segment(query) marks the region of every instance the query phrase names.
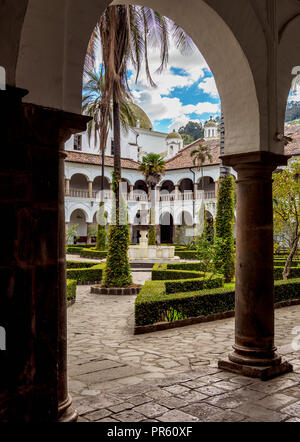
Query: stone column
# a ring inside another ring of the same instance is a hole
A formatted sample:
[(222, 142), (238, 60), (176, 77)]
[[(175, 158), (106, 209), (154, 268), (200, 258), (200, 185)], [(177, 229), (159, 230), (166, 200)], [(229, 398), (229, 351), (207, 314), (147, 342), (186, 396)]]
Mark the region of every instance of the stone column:
[(160, 196), (161, 186), (156, 186), (156, 200), (159, 204), (160, 200)]
[(90, 235), (89, 234), (89, 230), (92, 225), (92, 223), (87, 223), (87, 244), (92, 244), (92, 239)]
[(5, 234), (2, 252), (0, 252), (0, 270), (2, 285), (0, 301), (0, 325), (6, 329), (7, 351), (0, 352), (1, 375), (0, 380), (0, 421), (19, 422), (43, 422), (59, 420), (75, 420), (78, 416), (72, 409), (67, 387), (66, 326), (66, 273), (65, 254), (64, 179), (64, 143), (73, 133), (85, 131), (87, 118), (39, 106), (22, 103), (22, 98), (27, 92), (11, 88), (0, 93), (0, 122), (2, 154), (0, 168), (0, 193), (1, 207), (5, 214), (2, 220)]
[(175, 200), (178, 200), (180, 190), (179, 192), (180, 185), (179, 187), (179, 185), (175, 185)]
[(66, 196), (70, 196), (70, 181), (69, 179), (65, 179), (65, 194)]
[(88, 188), (89, 198), (91, 198), (92, 200), (93, 196), (93, 183), (94, 182), (90, 181), (88, 183)]
[(159, 246), (161, 243), (161, 227), (160, 225), (156, 225), (156, 242)]
[(196, 183), (194, 183), (194, 200), (197, 200), (198, 198), (198, 184)]
[(134, 186), (132, 185), (130, 185), (130, 192), (129, 199), (132, 200), (133, 199), (134, 191)]
[(257, 152), (257, 153), (226, 156), (222, 158), (225, 165), (231, 166), (238, 172), (237, 191), (237, 221), (236, 268), (235, 309), (235, 339), (234, 352), (230, 354), (228, 360), (219, 361), (219, 367), (247, 376), (260, 378), (264, 380), (292, 370), (292, 366), (288, 363), (283, 361), (276, 351), (274, 344), (274, 287), (273, 264), (273, 228), (272, 173), (278, 165), (286, 165), (287, 157), (266, 152)]

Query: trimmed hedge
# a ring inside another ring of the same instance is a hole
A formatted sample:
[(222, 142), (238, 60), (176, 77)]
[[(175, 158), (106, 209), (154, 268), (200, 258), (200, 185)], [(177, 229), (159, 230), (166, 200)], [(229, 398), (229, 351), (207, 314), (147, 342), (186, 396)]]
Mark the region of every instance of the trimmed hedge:
[(186, 250), (176, 249), (175, 252), (175, 256), (177, 256), (181, 259), (192, 260), (197, 260), (197, 252), (193, 250)]
[[(201, 263), (195, 263), (191, 264), (187, 263), (177, 263), (175, 264), (154, 264), (152, 272), (152, 281), (166, 281), (166, 293), (173, 293), (179, 291), (189, 291), (199, 289), (203, 289), (205, 283), (206, 288), (221, 287), (223, 286), (224, 282), (222, 275), (217, 275), (213, 276), (209, 273), (204, 281), (204, 274), (200, 271), (201, 267)], [(194, 271), (189, 270), (189, 268), (194, 268)]]
[[(167, 294), (165, 281), (147, 281), (137, 297), (135, 304), (135, 320), (136, 326), (148, 325), (160, 322), (177, 319), (182, 319), (219, 313), (223, 313), (234, 310), (235, 304), (235, 291), (224, 288), (206, 289), (201, 291), (189, 292), (180, 292), (171, 294)], [(300, 298), (300, 278), (286, 281), (275, 281), (275, 303)]]
[(80, 255), (82, 248), (83, 247), (71, 246), (67, 246), (66, 250), (67, 254), (69, 254)]
[(188, 269), (183, 265), (179, 266), (175, 265), (172, 266), (168, 264), (154, 264), (152, 271), (152, 280), (173, 280), (188, 279), (192, 279), (196, 278), (203, 277), (203, 273), (198, 270), (192, 271)]
[(68, 302), (72, 301), (76, 299), (76, 292), (77, 284), (77, 280), (72, 280), (68, 279), (67, 282), (67, 302)]
[(67, 261), (67, 269), (72, 269), (89, 268), (93, 267), (98, 263), (93, 262), (89, 262), (71, 261)]
[[(281, 280), (284, 268), (282, 265), (282, 267), (274, 266), (274, 279), (277, 280)], [(290, 274), (289, 279), (296, 278), (300, 278), (300, 267), (291, 267), (290, 270)]]
[(107, 251), (90, 250), (85, 248), (83, 248), (80, 253), (80, 256), (83, 257), (88, 258), (105, 259), (107, 256)]
[(101, 282), (105, 266), (104, 262), (99, 264), (96, 264), (92, 267), (88, 268), (84, 268), (68, 269), (67, 272), (67, 278), (70, 279), (76, 280), (81, 283), (96, 282)]
[[(280, 259), (274, 259), (274, 266), (279, 267), (277, 266), (283, 267), (285, 266), (286, 260)], [(292, 267), (300, 267), (300, 261), (298, 260), (293, 260), (292, 263)]]

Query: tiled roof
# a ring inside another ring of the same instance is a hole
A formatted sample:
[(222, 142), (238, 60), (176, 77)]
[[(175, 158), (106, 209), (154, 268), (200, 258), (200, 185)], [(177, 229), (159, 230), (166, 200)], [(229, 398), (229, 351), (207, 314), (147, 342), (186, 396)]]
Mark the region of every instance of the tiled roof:
[(210, 147), (212, 158), (212, 163), (208, 159), (203, 165), (216, 165), (220, 164), (220, 139), (207, 140), (199, 139), (189, 145), (185, 147), (175, 156), (167, 161), (166, 162), (166, 170), (179, 169), (190, 167), (195, 167), (193, 162), (193, 158), (191, 156), (191, 152), (197, 148), (200, 143), (205, 146)]
[[(211, 164), (208, 159), (204, 164), (205, 166), (214, 165), (220, 165), (220, 139), (207, 140), (199, 139), (189, 145), (183, 148), (177, 155), (166, 161), (166, 171), (170, 170), (194, 167), (193, 160), (190, 155), (193, 150), (201, 143), (202, 145), (210, 147), (212, 157), (213, 159)], [(285, 155), (300, 155), (300, 125), (286, 125), (285, 130), (285, 135), (290, 137), (294, 140), (285, 147)], [(102, 159), (100, 155), (90, 154), (78, 152), (72, 152), (66, 151), (67, 156), (66, 161), (71, 162), (87, 164), (102, 165)], [(123, 158), (121, 161), (121, 167), (129, 169), (137, 169), (140, 163), (133, 160)], [(105, 156), (105, 166), (113, 167), (114, 158), (110, 156)]]
[[(66, 151), (67, 156), (65, 161), (78, 163), (98, 165), (102, 165), (102, 158), (100, 155), (90, 154), (79, 152), (74, 152)], [(124, 159), (124, 157), (121, 161), (121, 167), (129, 169), (138, 169), (139, 163), (133, 160), (129, 159)], [(114, 158), (110, 156), (105, 156), (105, 166), (113, 167), (114, 163)]]
[(285, 135), (293, 139), (292, 142), (288, 143), (286, 147), (285, 148), (285, 154), (288, 155), (300, 155), (300, 125), (286, 125), (285, 128)]

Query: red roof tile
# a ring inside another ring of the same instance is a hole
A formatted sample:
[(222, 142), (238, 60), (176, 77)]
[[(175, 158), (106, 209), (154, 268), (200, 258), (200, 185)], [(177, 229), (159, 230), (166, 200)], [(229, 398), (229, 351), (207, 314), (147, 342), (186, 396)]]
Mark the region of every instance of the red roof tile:
[(285, 135), (293, 139), (292, 140), (292, 141), (286, 145), (285, 150), (285, 154), (288, 155), (300, 155), (300, 125), (286, 125), (285, 128)]
[(208, 140), (198, 139), (189, 145), (185, 147), (174, 157), (166, 161), (166, 170), (179, 169), (190, 167), (195, 167), (193, 162), (193, 158), (191, 156), (191, 152), (197, 148), (200, 143), (205, 146), (210, 147), (211, 151), (212, 159), (212, 163), (208, 160), (205, 161), (204, 165), (216, 165), (220, 164), (220, 139)]
[[(79, 152), (74, 152), (66, 151), (67, 156), (65, 161), (78, 163), (98, 165), (102, 165), (102, 158), (100, 155), (90, 154)], [(138, 169), (139, 163), (133, 160), (129, 159), (121, 159), (121, 167), (129, 169)], [(114, 163), (114, 158), (109, 156), (105, 156), (105, 166), (113, 167)]]

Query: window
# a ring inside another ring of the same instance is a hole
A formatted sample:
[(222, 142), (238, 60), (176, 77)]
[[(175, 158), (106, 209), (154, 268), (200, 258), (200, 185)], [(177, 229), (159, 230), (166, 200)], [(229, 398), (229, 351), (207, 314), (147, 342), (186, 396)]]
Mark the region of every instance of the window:
[(75, 135), (74, 138), (74, 150), (77, 151), (82, 151), (82, 135)]
[(115, 154), (114, 149), (114, 142), (115, 141), (111, 140), (111, 156), (114, 156), (114, 152)]

